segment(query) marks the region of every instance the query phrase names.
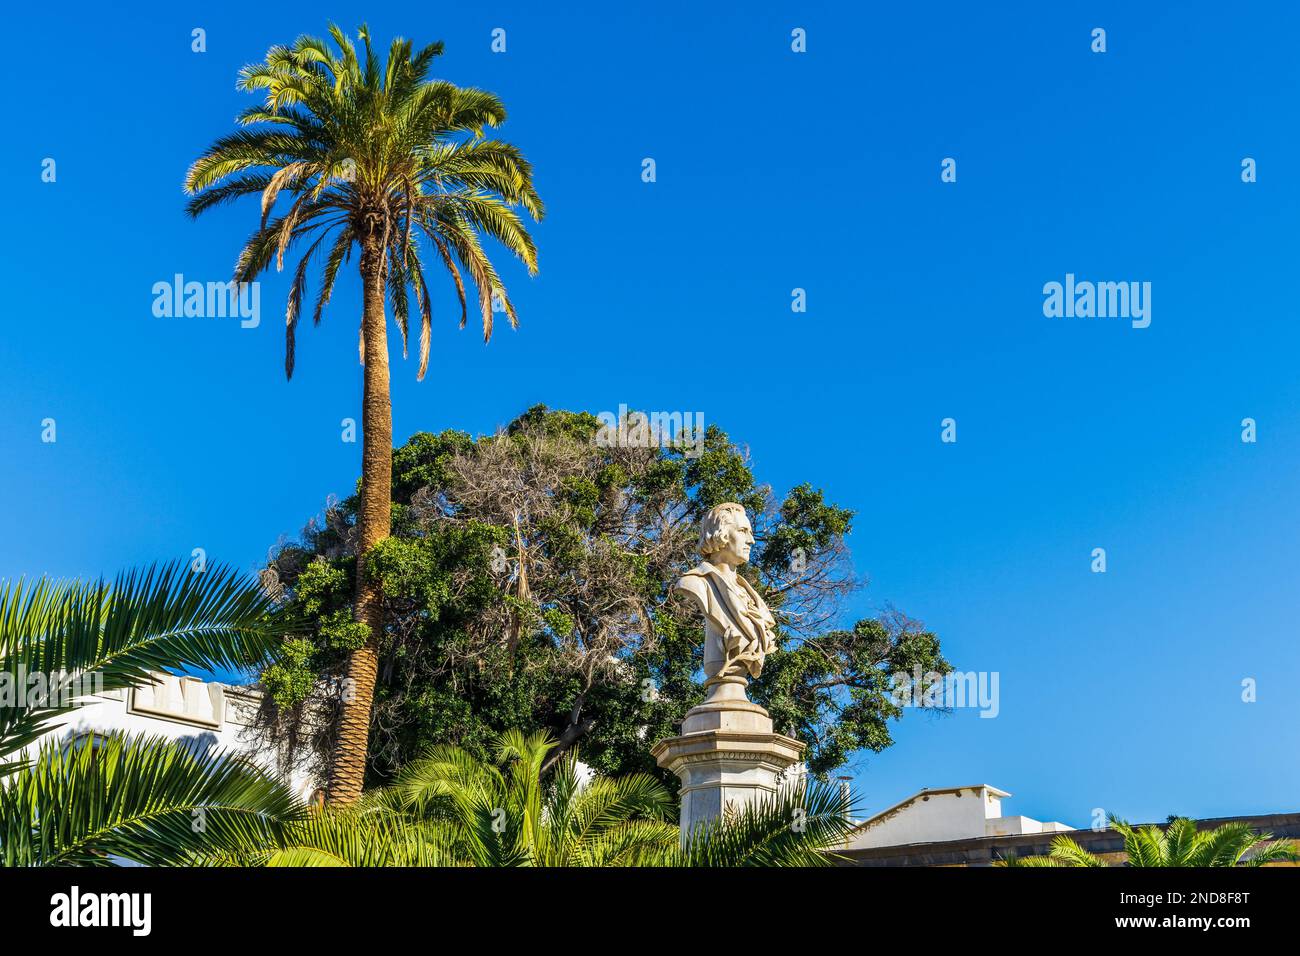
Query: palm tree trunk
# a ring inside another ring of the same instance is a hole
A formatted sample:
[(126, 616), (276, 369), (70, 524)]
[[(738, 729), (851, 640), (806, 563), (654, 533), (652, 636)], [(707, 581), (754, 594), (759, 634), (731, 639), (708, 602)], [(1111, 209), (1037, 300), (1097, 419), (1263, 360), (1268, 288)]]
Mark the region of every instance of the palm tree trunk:
[(365, 771), (372, 704), (377, 673), (379, 639), (384, 625), (380, 585), (366, 579), (365, 555), (391, 533), (392, 426), (388, 355), (384, 309), (385, 283), (383, 264), (384, 235), (375, 229), (363, 239), (362, 252), (364, 369), (362, 482), (358, 520), (355, 620), (368, 626), (371, 634), (365, 646), (351, 654), (346, 672), (342, 710), (328, 784), (328, 800), (335, 804), (349, 804), (360, 798)]

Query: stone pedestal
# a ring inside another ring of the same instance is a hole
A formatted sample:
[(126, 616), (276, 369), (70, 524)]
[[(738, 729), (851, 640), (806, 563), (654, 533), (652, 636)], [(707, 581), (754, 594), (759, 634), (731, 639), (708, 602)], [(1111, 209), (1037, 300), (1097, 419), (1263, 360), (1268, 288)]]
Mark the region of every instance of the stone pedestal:
[(738, 810), (778, 790), (781, 774), (800, 761), (805, 744), (773, 731), (772, 721), (765, 709), (746, 699), (744, 678), (714, 678), (704, 702), (687, 713), (680, 736), (661, 740), (651, 750), (659, 765), (673, 772), (682, 781), (680, 827), (683, 839), (698, 825), (721, 816), (730, 808)]

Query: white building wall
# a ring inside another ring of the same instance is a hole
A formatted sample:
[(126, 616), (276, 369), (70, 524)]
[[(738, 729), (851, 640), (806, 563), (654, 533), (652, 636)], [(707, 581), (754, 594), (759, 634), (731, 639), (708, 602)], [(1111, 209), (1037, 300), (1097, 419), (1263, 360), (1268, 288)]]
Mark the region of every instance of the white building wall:
[(30, 759), (39, 747), (53, 739), (67, 744), (87, 735), (119, 732), (191, 741), (193, 745), (243, 753), (268, 770), (284, 778), (300, 799), (307, 801), (320, 784), (303, 765), (282, 767), (274, 751), (251, 728), (262, 701), (261, 693), (253, 689), (158, 673), (152, 686), (130, 690), (111, 691), (86, 697), (84, 702), (63, 716), (49, 732), (25, 750)]
[[(882, 814), (876, 822), (856, 833), (849, 844), (850, 848), (861, 848), (963, 839), (973, 835), (984, 835), (987, 811), (985, 789), (976, 787), (930, 793), (922, 792)], [(995, 815), (1000, 809), (997, 798), (993, 797)]]
[(1002, 816), (1002, 799), (1011, 795), (987, 784), (922, 791), (860, 824), (845, 844), (848, 849), (868, 848), (960, 840), (994, 836), (1069, 831), (1069, 827), (1057, 822), (1045, 823), (1023, 816)]

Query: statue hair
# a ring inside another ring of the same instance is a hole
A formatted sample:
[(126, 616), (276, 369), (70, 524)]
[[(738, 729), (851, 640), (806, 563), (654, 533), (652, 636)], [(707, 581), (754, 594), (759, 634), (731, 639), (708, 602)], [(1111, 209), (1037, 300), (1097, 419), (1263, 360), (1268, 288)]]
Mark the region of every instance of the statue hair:
[(744, 508), (736, 502), (718, 504), (707, 513), (701, 523), (700, 530), (699, 553), (706, 558), (730, 545), (731, 532), (736, 523), (735, 516), (746, 517)]

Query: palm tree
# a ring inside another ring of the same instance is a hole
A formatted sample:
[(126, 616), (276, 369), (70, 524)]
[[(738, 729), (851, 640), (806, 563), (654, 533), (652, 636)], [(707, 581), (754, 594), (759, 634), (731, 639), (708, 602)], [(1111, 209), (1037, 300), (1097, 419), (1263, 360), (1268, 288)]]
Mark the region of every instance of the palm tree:
[[(1208, 831), (1198, 831), (1195, 820), (1176, 817), (1163, 829), (1153, 824), (1136, 828), (1112, 815), (1110, 825), (1123, 836), (1127, 866), (1150, 867), (1203, 867), (1258, 866), (1274, 862), (1300, 860), (1292, 844), (1287, 841), (1272, 842), (1270, 833), (1258, 833), (1244, 822), (1231, 822)], [(1076, 841), (1064, 835), (1053, 838), (1048, 855), (1000, 861), (996, 865), (1024, 867), (1103, 867), (1108, 865), (1104, 860), (1082, 848)]]
[(480, 762), (458, 746), (434, 746), (426, 756), (407, 765), (383, 801), (404, 810), (420, 822), (449, 823), (467, 860), (476, 866), (612, 866), (633, 864), (675, 842), (677, 829), (663, 819), (671, 806), (670, 793), (651, 775), (640, 773), (614, 779), (595, 775), (585, 782), (573, 751), (564, 756), (544, 779), (543, 768), (556, 745), (543, 731), (529, 736), (510, 730), (498, 738), (495, 764)]
[[(362, 482), (358, 517), (355, 619), (368, 628), (368, 641), (350, 656), (328, 788), (331, 802), (351, 803), (361, 796), (382, 622), (381, 587), (365, 573), (366, 556), (390, 531), (392, 434), (385, 300), (392, 306), (406, 357), (411, 296), (421, 317), (418, 380), (427, 370), (431, 329), (431, 304), (425, 264), (428, 255), (449, 272), (460, 303), (462, 328), (468, 315), (462, 269), (476, 286), (485, 342), (492, 336), (494, 300), (515, 326), (516, 311), (480, 240), (481, 233), (497, 240), (536, 274), (536, 246), (515, 208), (520, 205), (537, 221), (544, 214), (529, 164), (515, 146), (482, 135), (505, 120), (505, 108), (494, 94), (427, 79), (432, 60), (444, 50), (441, 41), (414, 51), (410, 40), (395, 39), (383, 64), (374, 53), (367, 28), (362, 27), (363, 58), (343, 32), (331, 24), (332, 47), (322, 38), (302, 36), (290, 46), (271, 47), (262, 63), (241, 69), (238, 86), (247, 92), (265, 91), (265, 104), (246, 109), (237, 120), (243, 128), (216, 141), (191, 167), (185, 181), (191, 217), (244, 195), (261, 195), (261, 223), (240, 251), (234, 280), (253, 281), (274, 262), (282, 270), (286, 251), (296, 243), (306, 249), (293, 272), (286, 312), (286, 377), (293, 377), (295, 329), (303, 309), (308, 266), (319, 252), (324, 262), (312, 320), (318, 324), (342, 263), (357, 246), (363, 298), (359, 350), (364, 369)], [(287, 211), (274, 219), (270, 214), (283, 191), (293, 198)]]
[(823, 866), (834, 861), (827, 851), (841, 844), (852, 826), (838, 787), (786, 792), (696, 831), (682, 847), (677, 826), (664, 820), (673, 802), (667, 790), (650, 775), (636, 774), (620, 778), (582, 777), (574, 752), (565, 754), (548, 774), (543, 768), (556, 743), (543, 735), (511, 731), (499, 737), (494, 761), (482, 762), (455, 745), (438, 746), (405, 768), (391, 787), (369, 792), (357, 805), (327, 809), (288, 829), (282, 842), (225, 862), (275, 866), (368, 866), (423, 865), (492, 867), (531, 866)]
[(146, 864), (180, 863), (204, 852), (231, 852), (281, 838), (280, 827), (302, 813), (286, 786), (242, 758), (216, 753), (198, 753), (182, 744), (155, 738), (95, 737), (78, 744), (45, 743), (33, 756), (31, 746), (79, 701), (61, 693), (27, 694), (33, 675), (41, 675), (48, 688), (60, 679), (93, 675), (96, 680), (66, 685), (100, 692), (139, 686), (150, 681), (150, 671), (166, 668), (242, 669), (263, 663), (298, 625), (276, 612), (258, 585), (218, 566), (196, 574), (180, 563), (119, 576), (113, 583), (49, 582), (0, 584), (0, 679), (10, 692), (0, 695), (0, 863), (7, 865), (109, 865), (118, 858)]

